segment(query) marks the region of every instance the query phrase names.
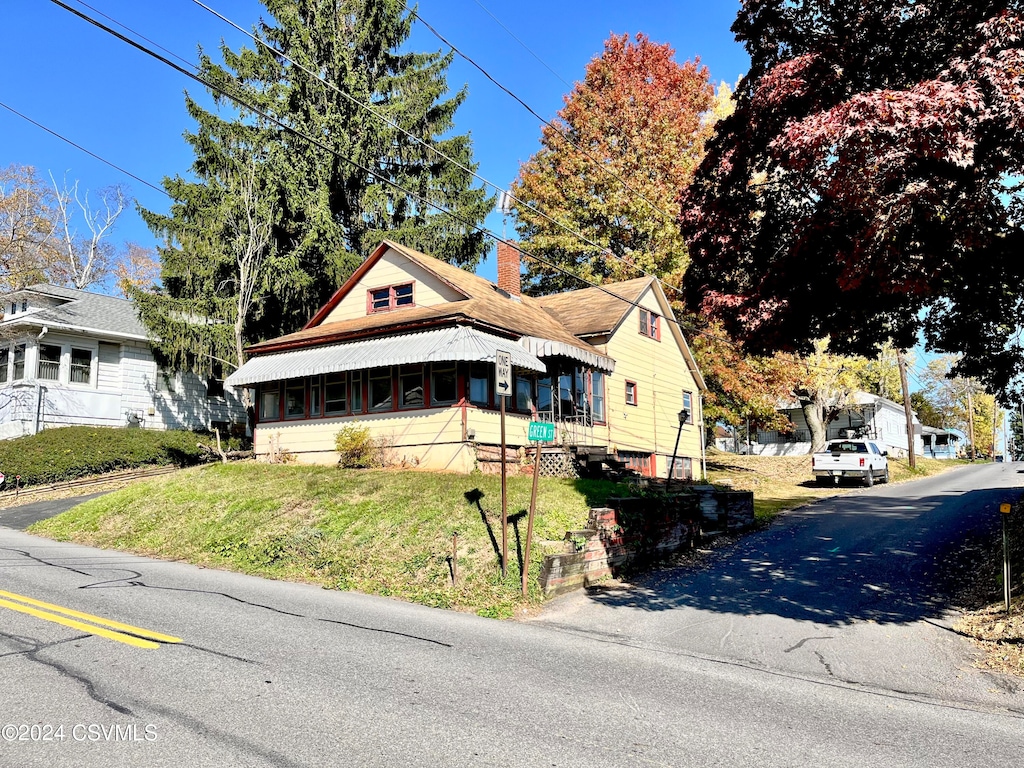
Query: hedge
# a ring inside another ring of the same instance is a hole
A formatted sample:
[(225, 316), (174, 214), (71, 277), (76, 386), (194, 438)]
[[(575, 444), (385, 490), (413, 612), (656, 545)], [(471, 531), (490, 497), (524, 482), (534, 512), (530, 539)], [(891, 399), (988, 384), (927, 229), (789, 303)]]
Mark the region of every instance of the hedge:
[(0, 470), (6, 477), (9, 488), (16, 475), (20, 475), (23, 486), (67, 481), (86, 476), (150, 465), (166, 465), (187, 466), (202, 462), (206, 456), (197, 446), (197, 442), (212, 443), (204, 434), (188, 431), (160, 431), (139, 429), (75, 426), (49, 429), (34, 435), (0, 441)]

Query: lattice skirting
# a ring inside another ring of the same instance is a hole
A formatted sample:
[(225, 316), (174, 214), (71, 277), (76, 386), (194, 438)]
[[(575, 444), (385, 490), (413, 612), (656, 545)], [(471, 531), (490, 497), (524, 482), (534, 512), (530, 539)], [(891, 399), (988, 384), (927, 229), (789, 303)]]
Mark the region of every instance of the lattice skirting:
[(561, 451), (556, 452), (543, 452), (541, 456), (540, 475), (547, 477), (579, 478), (579, 469), (577, 464), (569, 454)]

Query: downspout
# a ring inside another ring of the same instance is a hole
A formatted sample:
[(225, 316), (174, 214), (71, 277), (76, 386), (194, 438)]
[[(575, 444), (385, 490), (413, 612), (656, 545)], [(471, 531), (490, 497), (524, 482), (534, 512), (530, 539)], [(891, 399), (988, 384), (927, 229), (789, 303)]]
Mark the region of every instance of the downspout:
[(705, 431), (703, 407), (703, 398), (702, 394), (698, 389), (698, 401), (700, 409), (700, 427), (699, 431), (700, 435), (701, 462), (702, 472), (702, 480), (707, 481), (705, 438)]

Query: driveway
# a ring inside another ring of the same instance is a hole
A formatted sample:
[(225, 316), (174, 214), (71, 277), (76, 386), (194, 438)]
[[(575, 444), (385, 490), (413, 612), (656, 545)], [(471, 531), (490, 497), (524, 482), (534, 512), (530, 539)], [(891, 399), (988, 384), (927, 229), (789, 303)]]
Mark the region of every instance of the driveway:
[(953, 600), (958, 572), (999, 522), (998, 503), (1021, 497), (1022, 464), (992, 464), (962, 468), (920, 481), (861, 490), (848, 495), (826, 499), (782, 516), (772, 526), (712, 555), (702, 568), (667, 569), (640, 578), (629, 588), (584, 591), (555, 600), (533, 622), (563, 631), (746, 664), (752, 667), (947, 702), (963, 702), (1024, 711), (1024, 697), (1018, 680), (973, 669), (974, 647), (952, 628), (957, 616)]

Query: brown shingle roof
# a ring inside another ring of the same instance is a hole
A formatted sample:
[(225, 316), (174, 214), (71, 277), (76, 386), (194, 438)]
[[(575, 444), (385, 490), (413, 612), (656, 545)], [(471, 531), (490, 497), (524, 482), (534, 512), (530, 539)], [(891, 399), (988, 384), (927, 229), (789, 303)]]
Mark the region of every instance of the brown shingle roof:
[[(462, 322), (486, 327), (516, 336), (532, 336), (561, 342), (598, 355), (592, 346), (579, 339), (546, 310), (539, 300), (526, 296), (514, 300), (486, 279), (414, 250), (386, 240), (386, 245), (446, 282), (468, 298), (464, 300), (428, 307), (414, 307), (336, 322), (321, 324), (251, 346), (248, 352), (258, 354), (278, 350), (285, 347), (312, 346), (362, 336), (380, 334), (425, 324), (444, 324)], [(345, 293), (340, 290), (331, 301), (338, 301)]]
[(539, 297), (535, 301), (552, 314), (572, 333), (578, 336), (602, 335), (611, 332), (655, 279), (651, 277), (642, 277), (603, 286), (582, 289)]

